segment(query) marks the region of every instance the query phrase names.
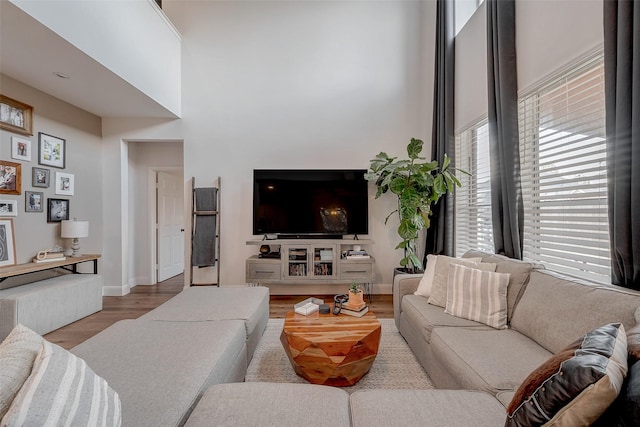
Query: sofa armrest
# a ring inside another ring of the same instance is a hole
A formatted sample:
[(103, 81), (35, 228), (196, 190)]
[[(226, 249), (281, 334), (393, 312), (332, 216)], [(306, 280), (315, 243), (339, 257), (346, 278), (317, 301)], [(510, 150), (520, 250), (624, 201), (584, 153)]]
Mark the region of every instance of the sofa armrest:
[(417, 289), (420, 281), (424, 274), (420, 273), (421, 274), (398, 274), (394, 277), (393, 286), (393, 294), (394, 316), (396, 325), (399, 330), (399, 324), (401, 309), (401, 302), (403, 297), (408, 294), (413, 294)]

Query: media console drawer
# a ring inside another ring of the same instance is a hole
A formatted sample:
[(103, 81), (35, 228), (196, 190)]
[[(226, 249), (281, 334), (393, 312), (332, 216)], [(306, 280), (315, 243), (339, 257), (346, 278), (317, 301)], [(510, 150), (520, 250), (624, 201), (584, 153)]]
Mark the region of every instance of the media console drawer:
[(339, 263), (339, 278), (343, 280), (351, 279), (358, 280), (362, 280), (366, 278), (373, 278), (373, 261), (370, 259), (366, 259), (362, 260), (341, 260)]
[(246, 275), (247, 281), (272, 280), (281, 280), (281, 264), (279, 259), (248, 259), (246, 267), (247, 268)]

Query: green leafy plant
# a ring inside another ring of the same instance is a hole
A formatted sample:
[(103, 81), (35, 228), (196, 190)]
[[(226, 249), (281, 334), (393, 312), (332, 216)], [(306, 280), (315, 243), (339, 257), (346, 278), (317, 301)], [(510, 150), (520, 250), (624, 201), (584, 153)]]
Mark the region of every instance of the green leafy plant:
[(407, 147), (408, 159), (399, 160), (395, 157), (389, 157), (385, 152), (380, 152), (375, 158), (370, 161), (370, 169), (365, 175), (365, 179), (375, 183), (377, 187), (376, 199), (389, 191), (397, 196), (398, 207), (385, 218), (385, 225), (391, 216), (397, 213), (400, 221), (397, 231), (401, 240), (395, 249), (403, 249), (404, 255), (400, 262), (400, 266), (412, 273), (423, 268), (422, 263), (416, 253), (416, 243), (420, 230), (429, 229), (432, 207), (445, 193), (453, 191), (455, 186), (461, 186), (460, 182), (452, 171), (457, 169), (451, 168), (451, 159), (445, 154), (444, 159), (441, 165), (436, 161), (426, 161), (424, 157), (420, 157), (424, 144), (422, 140), (412, 138)]
[(361, 292), (361, 289), (357, 282), (354, 280), (353, 280), (349, 289), (349, 291), (355, 294)]

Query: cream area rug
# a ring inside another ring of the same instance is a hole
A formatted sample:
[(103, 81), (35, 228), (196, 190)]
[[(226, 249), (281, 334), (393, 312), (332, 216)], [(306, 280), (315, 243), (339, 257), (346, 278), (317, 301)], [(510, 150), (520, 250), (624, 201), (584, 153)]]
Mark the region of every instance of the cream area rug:
[[(426, 389), (434, 387), (427, 375), (398, 331), (393, 319), (379, 319), (382, 327), (381, 339), (377, 356), (370, 370), (356, 385), (342, 388), (347, 392), (351, 393), (357, 390), (372, 389)], [(280, 341), (280, 335), (283, 329), (284, 319), (270, 319), (247, 371), (245, 382), (267, 382), (308, 383), (305, 379), (298, 376), (294, 371)]]

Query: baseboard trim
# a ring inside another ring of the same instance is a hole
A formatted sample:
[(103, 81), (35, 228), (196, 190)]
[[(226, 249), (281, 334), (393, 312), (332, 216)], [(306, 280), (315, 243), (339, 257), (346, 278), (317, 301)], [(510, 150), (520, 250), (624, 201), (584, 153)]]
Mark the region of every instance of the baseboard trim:
[(103, 289), (103, 296), (122, 296), (126, 295), (130, 293), (130, 286), (126, 285), (128, 286), (121, 287), (123, 286), (104, 286)]

